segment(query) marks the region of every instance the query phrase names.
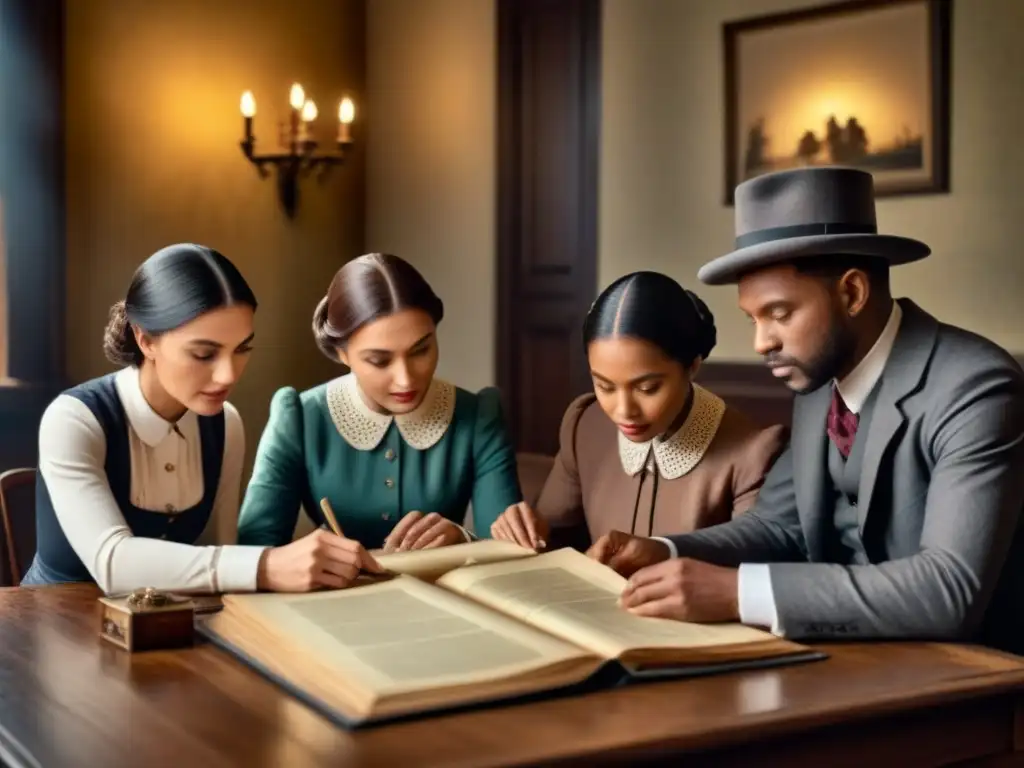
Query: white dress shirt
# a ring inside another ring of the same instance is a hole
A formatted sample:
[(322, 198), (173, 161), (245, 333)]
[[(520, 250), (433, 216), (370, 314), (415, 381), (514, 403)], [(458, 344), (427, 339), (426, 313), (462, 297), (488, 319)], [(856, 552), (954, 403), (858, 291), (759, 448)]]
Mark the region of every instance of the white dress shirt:
[[(225, 443), (220, 478), (209, 522), (194, 546), (132, 535), (110, 488), (105, 471), (106, 436), (98, 420), (83, 402), (69, 395), (59, 395), (44, 412), (39, 431), (39, 470), (45, 481), (56, 516), (69, 543), (102, 590), (109, 595), (144, 587), (185, 592), (255, 591), (257, 570), (263, 547), (224, 546), (236, 540), (241, 477), (245, 446), (244, 426), (235, 407), (225, 402)], [(116, 373), (115, 385), (129, 424), (131, 504), (149, 511), (172, 513), (190, 508), (203, 499), (204, 483), (199, 426), (195, 413), (187, 412), (177, 423), (179, 433), (150, 407), (141, 392), (138, 369), (131, 367)]]
[[(843, 380), (833, 382), (850, 411), (855, 414), (859, 413), (881, 377), (893, 348), (902, 316), (898, 303), (894, 301), (890, 316), (878, 339), (858, 365)], [(745, 624), (770, 628), (773, 633), (778, 634), (778, 616), (770, 576), (770, 564), (744, 563), (738, 568), (738, 598), (740, 621)], [(671, 539), (657, 538), (668, 545), (672, 557), (679, 556)]]

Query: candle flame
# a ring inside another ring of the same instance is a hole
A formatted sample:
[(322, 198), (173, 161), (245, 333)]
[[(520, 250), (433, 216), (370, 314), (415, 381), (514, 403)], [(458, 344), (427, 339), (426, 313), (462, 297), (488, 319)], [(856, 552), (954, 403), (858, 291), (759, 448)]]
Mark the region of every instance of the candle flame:
[(312, 100), (307, 100), (303, 106), (301, 116), (303, 121), (310, 122), (317, 118), (318, 112), (316, 105)]
[(251, 118), (256, 114), (256, 104), (255, 99), (251, 91), (247, 90), (242, 95), (240, 103), (240, 108), (244, 117)]
[(295, 82), (291, 87), (289, 102), (292, 108), (297, 110), (303, 108), (305, 97), (304, 91), (301, 85)]
[(339, 106), (339, 121), (348, 125), (354, 121), (355, 111), (354, 104), (350, 98), (344, 97)]

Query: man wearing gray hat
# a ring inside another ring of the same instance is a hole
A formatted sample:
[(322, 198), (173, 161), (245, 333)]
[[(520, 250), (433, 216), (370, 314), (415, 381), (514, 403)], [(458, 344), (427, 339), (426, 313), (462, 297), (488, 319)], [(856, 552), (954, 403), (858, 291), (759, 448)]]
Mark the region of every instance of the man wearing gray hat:
[(736, 249), (700, 268), (699, 279), (710, 285), (738, 284), (740, 308), (754, 321), (755, 348), (775, 374), (795, 392), (791, 443), (768, 474), (753, 510), (728, 523), (666, 539), (642, 539), (615, 531), (596, 542), (589, 554), (631, 577), (621, 603), (635, 613), (694, 621), (744, 621), (792, 638), (901, 638), (966, 639), (1024, 653), (1024, 535), (1020, 523), (1024, 506), (1024, 372), (1007, 352), (979, 335), (940, 322), (908, 299), (892, 299), (888, 268), (927, 257), (930, 248), (918, 241), (877, 233), (871, 174), (849, 168), (809, 168), (763, 175), (739, 185), (736, 192)]

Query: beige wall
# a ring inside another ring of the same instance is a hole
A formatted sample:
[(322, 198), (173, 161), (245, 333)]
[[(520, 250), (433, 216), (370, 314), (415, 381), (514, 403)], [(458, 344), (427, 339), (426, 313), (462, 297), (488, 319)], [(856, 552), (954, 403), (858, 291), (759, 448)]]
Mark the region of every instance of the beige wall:
[[(334, 375), (336, 369), (315, 349), (310, 330), (311, 313), (335, 269), (363, 249), (365, 172), (361, 146), (347, 165), (336, 169), (322, 186), (306, 180), (296, 220), (288, 221), (279, 207), (274, 179), (260, 180), (237, 146), (243, 130), (238, 101), (244, 89), (253, 90), (257, 100), (256, 137), (266, 145), (276, 143), (277, 122), (287, 108), (288, 89), (295, 79), (320, 106), (320, 127), (333, 139), (338, 100), (343, 92), (351, 93), (359, 106), (365, 105), (364, 0), (300, 0), (254, 3), (249, 0), (150, 0), (144, 4), (115, 0), (67, 3), (67, 59), (68, 373), (74, 382), (110, 371), (100, 347), (108, 306), (124, 294), (135, 266), (162, 245), (193, 240), (217, 248), (234, 261), (250, 281), (260, 301), (255, 354), (233, 399), (246, 422), (250, 462), (265, 421), (272, 391), (284, 384), (304, 388)], [(357, 142), (366, 134), (357, 124)]]
[[(715, 313), (720, 329), (715, 359), (752, 360), (750, 328), (735, 306), (735, 289), (700, 287), (695, 271), (705, 261), (729, 250), (733, 235), (733, 209), (723, 206), (722, 116), (723, 102), (721, 27), (722, 22), (820, 3), (810, 0), (606, 0), (603, 33), (603, 111), (600, 198), (600, 285), (606, 285), (623, 272), (644, 268), (665, 271), (701, 293)], [(1024, 156), (1018, 125), (1024, 114), (1024, 48), (1019, 37), (1024, 25), (1024, 4), (1018, 0), (972, 0), (955, 4), (953, 32), (951, 194), (881, 200), (877, 206), (880, 229), (925, 240), (935, 252), (929, 260), (894, 271), (894, 288), (944, 319), (989, 336), (1014, 352), (1024, 352), (1024, 315), (1019, 290), (1024, 283), (1024, 259), (1019, 258), (1024, 204), (1020, 190)]]
[(368, 119), (371, 124), (367, 164), (367, 250), (390, 251), (417, 265), (445, 303), (446, 315), (439, 331), (441, 350), (439, 374), (466, 388), (476, 389), (494, 382), (495, 264), (495, 95), (496, 61), (494, 0), (370, 0), (368, 7)]
[[(257, 353), (235, 399), (248, 424), (251, 457), (273, 389), (285, 384), (305, 387), (335, 372), (308, 341), (309, 314), (332, 272), (346, 259), (365, 250), (393, 251), (417, 264), (446, 302), (440, 374), (473, 389), (494, 382), (495, 258), (495, 0), (368, 0), (364, 27), (361, 0), (254, 4), (240, 0), (161, 0), (138, 6), (110, 0), (68, 4), (68, 370), (75, 381), (109, 370), (99, 344), (107, 307), (122, 294), (136, 264), (169, 241), (196, 240), (218, 247), (239, 264), (262, 299)], [(632, 268), (660, 269), (693, 286), (699, 264), (730, 247), (733, 210), (722, 205), (722, 119), (721, 22), (814, 3), (818, 0), (605, 0), (599, 280), (602, 286)], [(922, 238), (937, 250), (932, 260), (896, 271), (895, 287), (947, 319), (991, 336), (1014, 351), (1024, 351), (1024, 323), (1018, 322), (1017, 287), (1024, 277), (1024, 262), (1017, 258), (1016, 224), (1024, 218), (1024, 200), (1016, 190), (1024, 152), (1015, 135), (1020, 91), (1024, 90), (1024, 51), (1014, 32), (1024, 26), (1024, 4), (1009, 0), (977, 0), (955, 7), (951, 195), (881, 200), (878, 218), (883, 229)], [(322, 186), (305, 183), (297, 221), (288, 222), (279, 209), (272, 180), (259, 181), (239, 151), (238, 94), (250, 87), (258, 97), (257, 137), (270, 138), (293, 78), (304, 83), (328, 124), (341, 90), (351, 91), (358, 101), (360, 152)], [(733, 288), (699, 288), (718, 316), (721, 340), (715, 359), (751, 359), (749, 329), (736, 308)]]

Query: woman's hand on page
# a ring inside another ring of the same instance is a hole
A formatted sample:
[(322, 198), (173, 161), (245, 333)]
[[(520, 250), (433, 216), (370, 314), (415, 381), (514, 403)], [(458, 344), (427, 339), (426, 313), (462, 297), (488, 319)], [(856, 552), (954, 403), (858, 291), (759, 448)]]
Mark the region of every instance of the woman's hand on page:
[(461, 527), (437, 513), (424, 514), (418, 510), (405, 514), (385, 540), (383, 549), (388, 552), (407, 551), (445, 546), (468, 541)]
[(642, 568), (656, 564), (669, 559), (671, 554), (667, 545), (663, 542), (648, 538), (634, 536), (620, 531), (613, 530), (599, 538), (587, 551), (588, 556), (610, 567), (621, 575), (628, 577)]
[(507, 508), (491, 527), (491, 535), (493, 539), (509, 541), (534, 550), (540, 550), (545, 548), (550, 532), (547, 522), (541, 517), (525, 502), (520, 502)]
[(287, 545), (265, 550), (260, 560), (257, 577), (258, 589), (280, 592), (305, 592), (325, 587), (340, 588), (348, 586), (362, 569), (374, 573), (385, 573), (383, 569), (358, 541), (342, 537), (323, 529), (319, 529)]

